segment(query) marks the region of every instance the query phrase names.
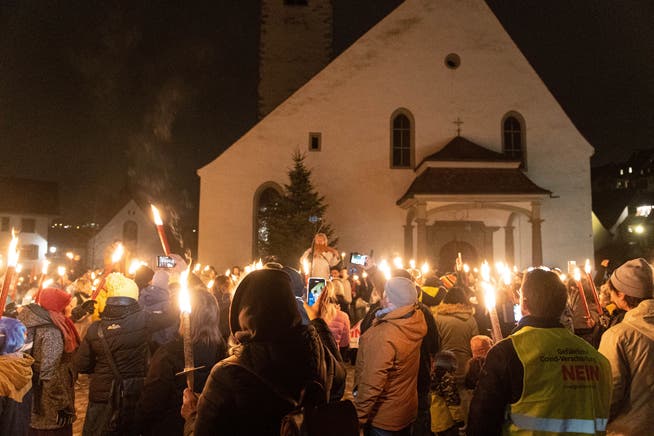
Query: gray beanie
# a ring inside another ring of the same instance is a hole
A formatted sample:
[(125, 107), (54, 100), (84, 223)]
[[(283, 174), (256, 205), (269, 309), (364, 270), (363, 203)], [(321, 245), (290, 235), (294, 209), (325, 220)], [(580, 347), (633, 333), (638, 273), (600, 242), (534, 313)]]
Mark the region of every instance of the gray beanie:
[(410, 280), (403, 277), (394, 277), (387, 281), (385, 285), (385, 292), (388, 302), (397, 308), (410, 305), (415, 304), (417, 299), (417, 291), (414, 283)]
[(649, 299), (653, 297), (654, 283), (652, 268), (650, 264), (643, 258), (629, 260), (614, 271), (610, 278), (610, 282), (615, 289), (627, 295), (639, 298)]

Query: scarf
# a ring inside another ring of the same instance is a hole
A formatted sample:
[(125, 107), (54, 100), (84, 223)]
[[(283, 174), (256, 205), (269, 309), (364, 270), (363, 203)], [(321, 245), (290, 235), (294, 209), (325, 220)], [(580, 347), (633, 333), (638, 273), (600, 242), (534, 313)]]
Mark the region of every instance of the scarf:
[(68, 318), (64, 315), (64, 310), (71, 300), (72, 296), (66, 292), (55, 288), (46, 288), (41, 291), (40, 305), (49, 312), (50, 317), (53, 323), (62, 333), (64, 341), (64, 351), (67, 353), (72, 353), (79, 347), (80, 343), (79, 335), (72, 320)]

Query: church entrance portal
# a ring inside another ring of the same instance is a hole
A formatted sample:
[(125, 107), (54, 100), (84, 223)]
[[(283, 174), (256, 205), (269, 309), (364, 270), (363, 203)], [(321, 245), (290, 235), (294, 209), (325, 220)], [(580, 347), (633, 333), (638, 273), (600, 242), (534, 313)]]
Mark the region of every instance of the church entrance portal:
[(460, 241), (450, 241), (441, 247), (438, 258), (438, 268), (442, 273), (454, 271), (455, 264), (455, 260), (460, 252), (464, 263), (473, 266), (479, 265), (477, 251), (473, 246), (466, 242)]

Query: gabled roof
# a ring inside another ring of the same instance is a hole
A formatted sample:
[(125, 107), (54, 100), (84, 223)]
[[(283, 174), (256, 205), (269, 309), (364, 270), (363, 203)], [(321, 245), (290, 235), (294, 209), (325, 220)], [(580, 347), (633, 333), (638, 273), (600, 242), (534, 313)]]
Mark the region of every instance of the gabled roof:
[(18, 178), (6, 177), (0, 177), (0, 212), (14, 214), (60, 215), (59, 204), (58, 184), (55, 182)]
[(426, 162), (440, 161), (443, 162), (520, 162), (520, 161), (497, 152), (490, 150), (472, 142), (461, 136), (456, 136), (439, 151), (423, 159), (419, 166)]
[(544, 195), (552, 194), (549, 190), (540, 187), (531, 181), (520, 169), (506, 168), (428, 168), (416, 178), (407, 191), (397, 202), (398, 205), (417, 195)]

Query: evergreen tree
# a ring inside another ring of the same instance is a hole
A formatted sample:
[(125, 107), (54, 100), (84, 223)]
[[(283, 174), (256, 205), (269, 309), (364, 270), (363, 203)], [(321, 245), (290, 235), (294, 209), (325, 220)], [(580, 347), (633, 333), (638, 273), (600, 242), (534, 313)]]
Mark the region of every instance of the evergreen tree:
[[(326, 224), (323, 219), (328, 206), (324, 201), (324, 196), (318, 195), (311, 182), (311, 172), (304, 164), (305, 155), (297, 151), (293, 155), (294, 167), (288, 172), (289, 183), (284, 185), (284, 195), (276, 201), (271, 202), (259, 211), (260, 230), (258, 236), (258, 248), (261, 256), (272, 255), (278, 256), (283, 263), (293, 267), (297, 267), (301, 256), (305, 250), (311, 246), (314, 235), (319, 231), (326, 234), (330, 241), (330, 245), (334, 246), (337, 241), (332, 241), (332, 230), (330, 225)], [(311, 222), (312, 216), (318, 219), (315, 223)]]

